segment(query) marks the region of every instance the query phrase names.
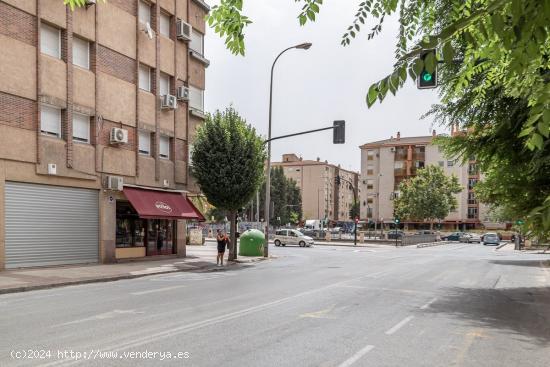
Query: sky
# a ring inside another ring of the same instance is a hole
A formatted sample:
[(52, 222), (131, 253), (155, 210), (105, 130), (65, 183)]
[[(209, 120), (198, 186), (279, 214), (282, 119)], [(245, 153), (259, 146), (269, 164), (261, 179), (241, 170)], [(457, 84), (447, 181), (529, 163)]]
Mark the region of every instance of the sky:
[[(340, 43), (342, 34), (353, 19), (359, 0), (325, 0), (316, 21), (300, 28), (297, 19), (301, 6), (292, 0), (244, 0), (244, 13), (254, 21), (245, 31), (246, 56), (234, 56), (226, 49), (223, 40), (209, 28), (205, 40), (205, 56), (212, 62), (206, 72), (205, 106), (207, 111), (222, 110), (231, 104), (262, 136), (267, 136), (268, 122), (270, 67), (277, 54), (287, 47), (304, 42), (312, 42), (313, 46), (307, 51), (294, 49), (287, 52), (277, 62), (274, 75), (272, 137), (302, 131), (331, 126), (334, 120), (346, 120), (346, 144), (332, 145), (332, 130), (272, 142), (272, 161), (280, 161), (283, 153), (295, 153), (305, 159), (319, 159), (355, 171), (360, 171), (360, 145), (372, 141), (386, 139), (400, 131), (401, 136), (430, 135), (433, 124), (431, 118), (419, 119), (439, 99), (435, 90), (418, 90), (410, 79), (395, 97), (389, 93), (383, 102), (367, 108), (365, 97), (370, 85), (391, 73), (398, 27), (397, 18), (386, 18), (382, 33), (373, 40), (366, 40), (367, 32), (361, 32), (350, 46), (342, 47)], [(210, 0), (209, 5), (215, 5), (218, 1)]]

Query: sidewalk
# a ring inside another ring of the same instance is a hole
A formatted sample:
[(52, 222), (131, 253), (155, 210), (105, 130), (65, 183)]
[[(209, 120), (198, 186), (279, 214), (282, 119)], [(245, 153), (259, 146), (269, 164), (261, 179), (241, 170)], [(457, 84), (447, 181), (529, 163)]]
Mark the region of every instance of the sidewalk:
[[(102, 264), (80, 265), (7, 270), (0, 273), (0, 294), (10, 293), (80, 284), (111, 281), (141, 277), (151, 275), (185, 271), (215, 271), (221, 269), (216, 264), (216, 246), (187, 246), (187, 258), (179, 258), (175, 257), (161, 260), (148, 259), (123, 262), (112, 264)], [(237, 261), (228, 263), (227, 267), (238, 267), (246, 264), (264, 260), (264, 257), (239, 257)], [(227, 259), (227, 252), (224, 258)]]

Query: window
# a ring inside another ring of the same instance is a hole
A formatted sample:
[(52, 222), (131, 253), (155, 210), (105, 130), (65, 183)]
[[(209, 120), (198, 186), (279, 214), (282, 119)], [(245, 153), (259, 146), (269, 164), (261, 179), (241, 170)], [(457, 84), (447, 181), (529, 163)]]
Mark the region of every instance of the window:
[(139, 66), (139, 88), (146, 91), (151, 91), (151, 70), (148, 66), (141, 64)]
[(369, 204), (373, 204), (374, 200), (372, 197), (368, 197), (367, 199), (367, 203)]
[(170, 94), (170, 76), (166, 74), (162, 73), (161, 72), (160, 79), (160, 94), (161, 96)]
[(374, 151), (372, 150), (368, 150), (367, 153), (367, 160), (373, 160), (374, 158)]
[(468, 182), (468, 188), (469, 190), (473, 190), (474, 188), (477, 183), (477, 179), (469, 179)]
[(151, 151), (151, 133), (147, 131), (139, 131), (138, 135), (139, 143), (139, 153), (142, 154), (146, 155), (150, 155)]
[(440, 167), (444, 167), (445, 162), (443, 161), (439, 161), (438, 164)]
[(190, 86), (190, 99), (189, 106), (192, 108), (200, 111), (204, 111), (204, 90), (202, 90), (192, 86)]
[(144, 1), (139, 1), (139, 10), (138, 8), (140, 22), (145, 23), (151, 23), (151, 5), (148, 3)]
[(478, 217), (478, 208), (476, 207), (469, 207), (468, 210), (468, 214), (467, 212), (468, 219), (477, 219)]
[(452, 160), (448, 160), (447, 163), (447, 167), (451, 167), (454, 166), (454, 161)]
[(168, 14), (161, 13), (160, 18), (160, 34), (165, 36), (169, 38), (170, 36), (170, 30), (171, 18)]
[(73, 64), (81, 67), (89, 70), (89, 42), (83, 39), (74, 36), (73, 41)]
[(367, 207), (367, 218), (372, 218), (373, 216), (373, 208), (369, 207)]
[(73, 141), (88, 143), (90, 142), (90, 116), (85, 115), (77, 113), (73, 113)]
[(170, 159), (170, 138), (166, 136), (160, 136), (160, 143), (159, 156), (162, 158), (166, 159)]
[(366, 180), (367, 189), (369, 190), (374, 188), (374, 180)]
[(61, 52), (60, 54), (61, 47), (61, 43), (60, 30), (56, 28), (43, 23), (42, 22), (40, 32), (40, 40), (41, 52), (50, 56), (57, 58), (61, 58)]
[(475, 193), (473, 192), (468, 192), (468, 204), (473, 205), (477, 204), (477, 201), (475, 197)]
[(373, 175), (374, 173), (374, 165), (370, 164), (368, 164), (367, 167), (367, 175)]
[(477, 165), (476, 163), (469, 163), (468, 171), (469, 175), (476, 175), (478, 174), (478, 170)]
[(198, 53), (202, 56), (204, 52), (204, 35), (194, 29), (192, 29), (191, 40), (189, 45), (190, 49)]
[(424, 168), (425, 166), (425, 162), (423, 161), (416, 161), (415, 164), (416, 168)]
[(41, 108), (41, 132), (47, 135), (61, 137), (61, 109), (56, 108), (52, 106), (42, 105)]

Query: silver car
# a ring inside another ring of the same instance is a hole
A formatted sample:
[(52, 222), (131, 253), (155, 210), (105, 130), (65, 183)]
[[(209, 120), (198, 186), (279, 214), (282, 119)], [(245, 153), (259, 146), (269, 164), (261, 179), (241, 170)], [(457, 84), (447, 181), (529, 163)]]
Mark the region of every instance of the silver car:
[(315, 243), (312, 237), (306, 236), (298, 230), (290, 229), (281, 229), (276, 231), (274, 242), (275, 246), (296, 245), (303, 247), (309, 247)]
[(484, 235), (483, 236), (483, 245), (497, 245), (497, 247), (500, 243), (500, 239), (497, 233), (488, 233)]
[(475, 242), (476, 243), (482, 243), (481, 236), (475, 233), (463, 233), (460, 237), (459, 241), (465, 243), (471, 243)]

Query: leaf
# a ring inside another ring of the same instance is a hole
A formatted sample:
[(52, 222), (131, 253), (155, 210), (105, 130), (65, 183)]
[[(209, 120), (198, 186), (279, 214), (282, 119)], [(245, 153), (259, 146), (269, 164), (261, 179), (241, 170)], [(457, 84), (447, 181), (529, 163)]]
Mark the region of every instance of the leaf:
[(378, 94), (377, 86), (376, 84), (372, 84), (369, 89), (367, 96), (367, 106), (370, 108), (376, 101)]
[(451, 63), (453, 62), (454, 54), (454, 49), (450, 42), (446, 42), (448, 43), (445, 43), (442, 49), (443, 57), (444, 61), (450, 64)]

